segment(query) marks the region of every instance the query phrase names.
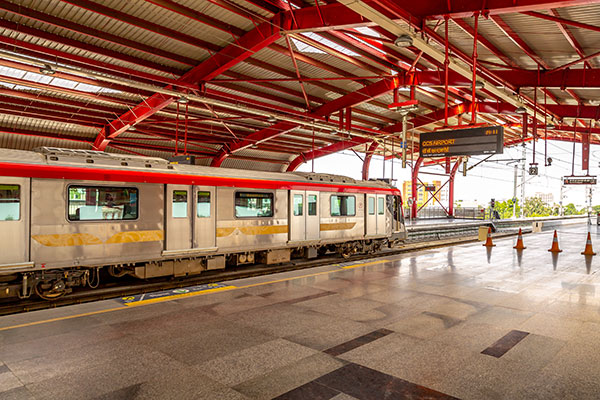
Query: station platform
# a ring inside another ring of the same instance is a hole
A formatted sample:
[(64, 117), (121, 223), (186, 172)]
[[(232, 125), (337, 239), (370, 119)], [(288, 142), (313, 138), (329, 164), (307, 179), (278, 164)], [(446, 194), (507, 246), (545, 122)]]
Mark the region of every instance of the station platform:
[(559, 229), (559, 245), (564, 251), (557, 255), (549, 253), (553, 232), (524, 235), (526, 249), (519, 254), (513, 248), (515, 238), (497, 239), (493, 249), (474, 243), (233, 281), (165, 293), (149, 294), (9, 316), (0, 317), (0, 399), (338, 399), (389, 399), (416, 398), (507, 399), (597, 398), (600, 391), (600, 289), (600, 257), (583, 257), (582, 253), (589, 228), (595, 245), (600, 247), (600, 229), (580, 223)]

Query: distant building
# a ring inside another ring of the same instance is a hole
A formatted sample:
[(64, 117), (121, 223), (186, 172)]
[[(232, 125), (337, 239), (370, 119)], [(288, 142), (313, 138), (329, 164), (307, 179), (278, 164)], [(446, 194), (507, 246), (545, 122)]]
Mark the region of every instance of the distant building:
[[(440, 206), (441, 203), (445, 207), (447, 207), (449, 197), (447, 185), (445, 186), (440, 190), (439, 190), (442, 185), (442, 181), (433, 181), (430, 183), (425, 181), (424, 184), (418, 183), (417, 194), (417, 206), (420, 207), (427, 202), (427, 206)], [(412, 191), (412, 185), (411, 181), (404, 181), (402, 187), (402, 193), (405, 205), (407, 202), (410, 197), (411, 199)], [(427, 201), (432, 197), (433, 197), (429, 202)], [(434, 189), (432, 190), (426, 190), (428, 189)]]
[(541, 199), (543, 203), (551, 205), (554, 203), (554, 197), (552, 193), (544, 193), (538, 192), (536, 193), (535, 193), (534, 197), (537, 197)]

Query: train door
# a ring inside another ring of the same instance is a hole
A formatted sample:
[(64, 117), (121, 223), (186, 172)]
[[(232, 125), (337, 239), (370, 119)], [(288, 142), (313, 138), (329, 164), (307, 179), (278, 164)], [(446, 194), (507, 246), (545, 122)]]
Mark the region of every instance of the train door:
[(319, 206), (318, 202), (319, 196), (319, 192), (315, 192), (307, 191), (306, 194), (306, 225), (305, 223), (306, 240), (318, 240), (320, 237), (320, 225)]
[(376, 200), (377, 196), (372, 194), (367, 194), (366, 197), (367, 206), (365, 209), (366, 219), (365, 217), (366, 223), (366, 236), (375, 236), (377, 233), (377, 223), (376, 204)]
[(193, 247), (199, 249), (214, 249), (216, 246), (216, 196), (216, 192), (214, 187), (194, 186), (194, 201), (195, 205), (194, 220), (194, 230)]
[(377, 213), (376, 217), (377, 221), (377, 226), (376, 231), (378, 235), (386, 235), (386, 200), (385, 195), (376, 195), (377, 205), (376, 207)]
[(290, 207), (289, 217), (290, 241), (302, 241), (306, 240), (306, 209), (305, 202), (306, 192), (302, 191), (290, 190), (290, 197), (289, 201)]
[(193, 218), (191, 218), (193, 209), (192, 204), (192, 187), (187, 185), (167, 185), (167, 190), (165, 198), (166, 208), (166, 250), (186, 250), (192, 248), (192, 224)]
[(5, 251), (0, 252), (0, 268), (2, 264), (24, 263), (29, 262), (29, 250), (30, 202), (30, 178), (0, 177), (0, 240)]

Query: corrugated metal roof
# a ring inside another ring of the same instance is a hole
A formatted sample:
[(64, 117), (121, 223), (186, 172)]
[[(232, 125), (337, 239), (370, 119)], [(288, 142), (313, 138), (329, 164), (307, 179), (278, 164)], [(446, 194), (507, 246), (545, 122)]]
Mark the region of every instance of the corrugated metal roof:
[[(211, 56), (196, 40), (208, 41), (211, 47), (236, 46), (234, 35), (227, 29), (215, 27), (231, 25), (233, 32), (248, 31), (273, 16), (271, 5), (242, 0), (177, 0), (174, 4), (189, 8), (184, 13), (176, 12), (144, 0), (90, 0), (99, 6), (111, 9), (116, 13), (106, 13), (94, 8), (58, 0), (9, 0), (13, 3), (47, 14), (40, 19), (63, 19), (82, 25), (80, 32), (8, 12), (0, 12), (0, 18), (56, 35), (52, 41), (1, 28), (0, 35), (105, 63), (163, 76), (176, 78)], [(323, 80), (304, 82), (304, 88), (313, 100), (313, 108), (378, 80), (329, 80), (333, 78), (353, 76), (372, 76), (377, 71), (386, 76), (392, 72), (376, 60), (362, 56), (318, 33), (308, 34), (309, 40), (291, 40), (301, 77)], [(111, 120), (130, 109), (144, 100), (135, 89), (116, 90), (35, 73), (0, 67), (0, 87), (16, 90), (5, 95), (20, 98), (18, 112), (27, 96), (44, 96), (50, 109), (50, 99), (69, 104), (73, 110), (100, 107), (104, 110), (81, 115), (77, 122), (100, 120), (103, 113)], [(272, 48), (263, 48), (220, 75), (218, 80), (239, 75), (274, 81), (262, 83), (236, 82), (234, 87), (208, 86), (223, 93), (237, 96), (231, 103), (242, 103), (244, 98), (264, 104), (302, 111), (306, 107), (291, 58), (280, 50), (288, 47), (285, 38), (281, 36)], [(516, 13), (500, 16), (551, 68), (580, 58), (554, 22)], [(312, 129), (305, 126), (267, 141), (258, 148), (245, 149), (226, 160), (225, 165), (266, 170), (281, 170), (285, 165), (260, 161), (253, 163), (249, 158), (289, 161), (299, 149), (312, 147)], [(117, 152), (138, 151), (148, 155), (168, 156), (175, 142), (144, 134), (150, 129), (164, 138), (174, 134), (173, 120), (177, 117), (176, 104), (172, 103), (139, 125), (137, 131), (126, 131), (109, 150)], [(62, 135), (70, 139), (93, 141), (99, 130), (94, 127), (62, 122), (72, 114), (65, 109), (58, 108), (45, 119), (0, 114), (0, 127), (8, 131), (37, 131), (43, 134)], [(189, 128), (203, 137), (212, 136), (209, 144), (198, 146), (189, 143), (190, 149), (200, 152), (214, 152), (234, 139), (206, 107), (195, 102), (189, 104), (188, 111), (192, 124)], [(479, 33), (522, 68), (534, 69), (538, 66), (489, 18), (479, 18)], [(390, 92), (373, 101), (355, 106), (354, 125), (372, 128), (400, 119), (399, 114), (385, 106), (394, 100)], [(600, 5), (592, 4), (558, 9), (559, 16), (600, 27)], [(228, 124), (243, 137), (269, 125), (260, 118), (237, 118), (233, 110), (218, 110), (218, 118), (236, 118)], [(600, 33), (570, 26), (569, 30), (587, 55), (597, 51)], [(473, 38), (455, 23), (450, 23), (450, 42), (469, 56), (472, 51)], [(3, 141), (5, 145), (22, 147), (45, 140), (56, 145), (90, 146), (89, 144), (18, 134), (14, 143)], [(442, 89), (425, 88), (417, 92), (417, 100), (437, 108), (444, 106)], [(500, 64), (504, 63), (486, 47), (478, 45), (478, 60)], [(340, 137), (317, 129), (314, 134), (318, 145), (323, 146)], [(600, 90), (578, 89), (573, 93), (585, 101), (597, 98)], [(575, 100), (565, 91), (552, 89), (562, 104), (575, 104)], [(33, 102), (27, 109), (31, 115), (43, 115), (43, 103)], [(178, 34), (150, 32), (150, 23), (169, 29)], [(386, 44), (394, 50), (414, 60), (414, 51)], [(140, 19), (147, 23), (127, 23), (118, 13)], [(349, 60), (339, 55), (328, 54), (326, 46), (353, 58)], [(58, 61), (50, 54), (39, 56), (55, 66)], [(423, 60), (419, 67), (438, 69), (433, 64)], [(530, 97), (532, 90), (525, 88), (520, 93)], [(122, 84), (135, 86), (135, 77)], [(114, 35), (114, 40), (101, 39), (102, 35)], [(18, 46), (9, 49), (17, 53), (24, 51)], [(434, 27), (438, 21), (428, 20), (428, 27)], [(180, 107), (180, 121), (184, 121), (184, 110)], [(597, 58), (589, 62), (597, 67), (600, 62)], [(424, 106), (416, 114), (429, 113)], [(367, 30), (367, 34), (378, 36), (377, 31)], [(436, 31), (443, 36), (443, 23)], [(442, 47), (431, 40), (432, 45), (442, 51)], [(117, 146), (139, 145), (138, 149)], [(472, 24), (473, 18), (465, 18), (466, 24)], [(60, 43), (70, 38), (76, 43)], [(94, 29), (104, 32), (95, 37)], [(68, 66), (71, 61), (68, 56), (64, 61)], [(273, 152), (286, 148), (286, 153)], [(494, 115), (486, 119), (493, 122)]]
[[(91, 149), (91, 144), (87, 144), (74, 141), (68, 141), (52, 138), (37, 136), (21, 135), (13, 133), (7, 133), (2, 131), (2, 127), (0, 124), (0, 147), (21, 150), (32, 150), (38, 147), (44, 146), (55, 147), (81, 149)], [(0, 113), (0, 119), (2, 119), (2, 115)]]

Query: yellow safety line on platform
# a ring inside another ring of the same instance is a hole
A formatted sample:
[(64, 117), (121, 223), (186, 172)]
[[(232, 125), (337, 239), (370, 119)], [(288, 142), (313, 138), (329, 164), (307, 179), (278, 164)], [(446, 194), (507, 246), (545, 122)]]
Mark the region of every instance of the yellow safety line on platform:
[(160, 302), (172, 300), (180, 298), (189, 297), (222, 291), (227, 290), (235, 289), (238, 287), (230, 285), (230, 286), (221, 287), (217, 288), (204, 290), (195, 292), (177, 294), (158, 298), (144, 300), (133, 302), (128, 303), (124, 303), (125, 306), (130, 307)]
[(367, 266), (372, 265), (374, 265), (387, 262), (391, 261), (389, 260), (377, 260), (379, 261), (374, 261), (366, 263), (356, 264), (347, 266), (343, 266), (342, 269), (350, 269), (354, 268)]
[[(162, 297), (158, 299), (152, 299), (145, 301), (108, 309), (89, 312), (67, 316), (54, 318), (46, 320), (36, 321), (5, 327), (0, 327), (0, 332), (2, 331), (38, 325), (76, 318), (100, 314), (115, 311), (130, 309), (134, 306), (142, 306), (162, 301)], [(331, 271), (326, 271), (304, 275), (280, 279), (241, 286), (230, 286), (197, 292), (165, 297), (164, 301), (173, 300), (179, 297), (187, 297), (193, 295), (201, 295), (219, 291), (219, 289), (236, 290), (248, 288), (282, 282), (338, 272), (341, 270), (333, 270)], [(372, 265), (379, 264), (392, 261), (385, 259), (371, 262), (345, 266), (341, 266), (338, 264), (333, 264), (330, 266), (336, 266), (342, 269), (347, 269)]]

